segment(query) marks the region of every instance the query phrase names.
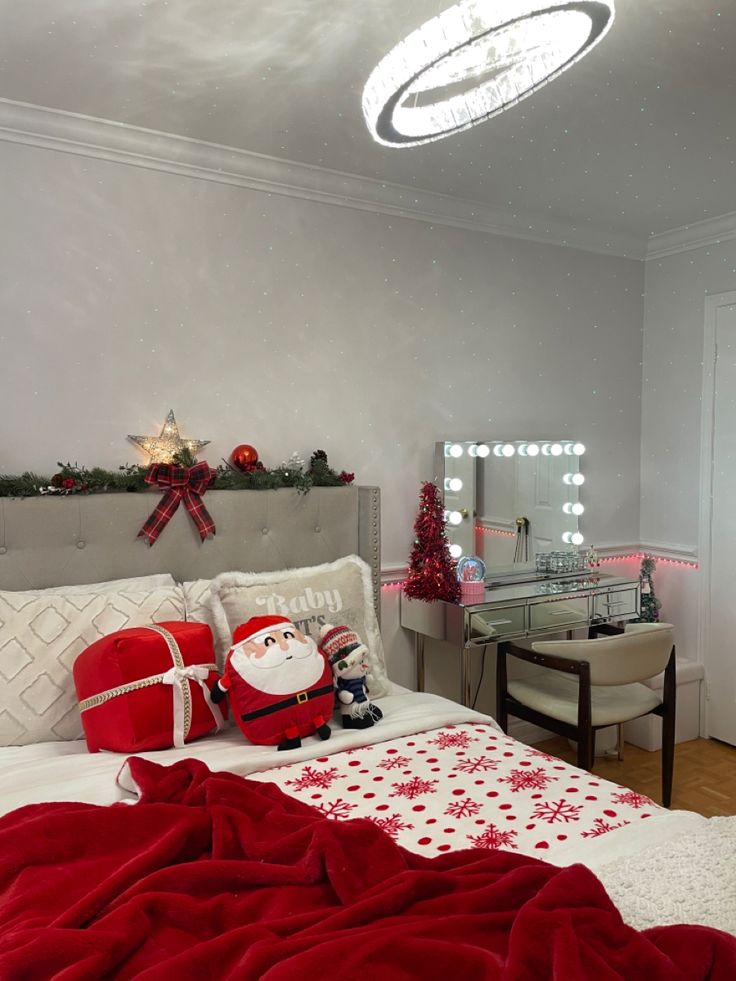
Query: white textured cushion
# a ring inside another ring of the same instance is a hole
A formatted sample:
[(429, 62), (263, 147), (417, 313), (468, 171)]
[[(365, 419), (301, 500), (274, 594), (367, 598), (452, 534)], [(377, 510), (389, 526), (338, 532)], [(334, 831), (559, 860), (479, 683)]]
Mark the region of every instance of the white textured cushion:
[(0, 745), (23, 745), (31, 743), (82, 738), (82, 730), (72, 673), (73, 661), (89, 644), (116, 630), (160, 621), (185, 619), (183, 593), (180, 586), (165, 586), (138, 592), (107, 592), (66, 594), (0, 591)]
[(218, 668), (222, 671), (224, 653), (230, 647), (229, 640), (223, 651), (222, 646), (218, 641), (212, 606), (212, 579), (199, 579), (192, 581), (187, 581), (182, 584), (185, 606), (185, 617), (187, 621), (193, 621), (205, 623), (212, 629), (215, 646), (217, 652)]
[(23, 590), (23, 592), (32, 593), (38, 595), (67, 595), (116, 592), (142, 592), (148, 590), (154, 590), (163, 587), (176, 585), (174, 578), (168, 573), (122, 579), (97, 583), (52, 587), (36, 590)]
[(225, 572), (213, 580), (211, 590), (211, 606), (219, 657), (230, 648), (234, 628), (256, 615), (286, 615), (303, 631), (318, 641), (320, 626), (326, 622), (335, 625), (346, 625), (356, 631), (368, 648), (368, 687), (373, 698), (390, 693), (390, 683), (386, 673), (384, 652), (374, 606), (370, 567), (359, 556), (351, 555), (330, 563), (268, 573)]
[[(550, 669), (521, 680), (508, 682), (508, 693), (523, 705), (558, 720), (574, 725), (578, 723), (578, 680), (566, 674)], [(631, 720), (647, 713), (661, 704), (661, 698), (644, 684), (636, 683), (622, 686), (591, 686), (592, 726), (598, 726), (614, 724)]]

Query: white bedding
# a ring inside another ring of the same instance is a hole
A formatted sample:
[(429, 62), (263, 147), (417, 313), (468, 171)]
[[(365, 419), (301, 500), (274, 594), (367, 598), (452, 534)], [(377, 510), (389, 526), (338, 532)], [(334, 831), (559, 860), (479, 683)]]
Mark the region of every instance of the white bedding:
[[(344, 730), (334, 723), (331, 739), (323, 742), (315, 737), (306, 739), (300, 749), (282, 753), (272, 747), (250, 746), (234, 726), (216, 736), (196, 741), (184, 748), (138, 754), (145, 758), (166, 765), (187, 757), (197, 758), (214, 770), (227, 770), (243, 776), (265, 771), (264, 778), (277, 782), (287, 791), (305, 762), (378, 744), (386, 745), (417, 733), (464, 723), (490, 724), (494, 732), (502, 733), (493, 719), (433, 694), (409, 692), (394, 685), (392, 694), (378, 700), (385, 716), (377, 726), (363, 731)], [(102, 805), (124, 800), (135, 803), (135, 787), (129, 784), (123, 771), (126, 756), (112, 753), (88, 753), (83, 740), (2, 748), (0, 754), (0, 814), (26, 804), (62, 800), (77, 800)], [(557, 835), (549, 835), (549, 846), (542, 854), (534, 849), (534, 836), (518, 842), (517, 849), (559, 865), (581, 862), (597, 870), (681, 834), (697, 832), (707, 825), (706, 819), (694, 813), (652, 807), (647, 821), (635, 821), (598, 837), (557, 839)], [(575, 779), (583, 772), (565, 764), (564, 773)], [(600, 780), (600, 787), (609, 792), (621, 791), (616, 785)], [(590, 824), (599, 815), (591, 809)], [(522, 753), (530, 749), (516, 742)], [(457, 848), (469, 844), (458, 840)]]

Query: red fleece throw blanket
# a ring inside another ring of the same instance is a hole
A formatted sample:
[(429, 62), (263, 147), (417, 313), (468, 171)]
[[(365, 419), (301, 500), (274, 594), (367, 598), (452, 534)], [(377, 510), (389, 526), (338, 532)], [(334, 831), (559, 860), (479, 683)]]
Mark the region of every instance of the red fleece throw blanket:
[(103, 807), (77, 803), (31, 805), (0, 818), (0, 977), (4, 981), (83, 981), (106, 978), (190, 981), (217, 979), (284, 981), (364, 978), (484, 981), (605, 981), (616, 978), (677, 981), (736, 978), (736, 938), (702, 927), (665, 927), (640, 933), (624, 925), (599, 881), (582, 865), (559, 869), (524, 855), (474, 849), (428, 858), (408, 853), (369, 820), (333, 821), (269, 785), (210, 770), (191, 759), (166, 767), (133, 758), (130, 769), (143, 794), (140, 804)]

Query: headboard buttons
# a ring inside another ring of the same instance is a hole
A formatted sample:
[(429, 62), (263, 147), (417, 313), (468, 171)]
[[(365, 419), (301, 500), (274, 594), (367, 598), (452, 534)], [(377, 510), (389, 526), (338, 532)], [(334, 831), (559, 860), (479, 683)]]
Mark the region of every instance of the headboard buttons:
[(86, 544), (87, 543), (83, 540), (79, 540), (78, 542), (77, 540), (76, 547), (79, 549), (84, 549)]
[(269, 530), (269, 529), (265, 527), (262, 529), (262, 533), (264, 536), (268, 534)]
[(319, 525), (315, 525), (314, 529), (315, 533), (319, 533), (321, 532), (321, 528)]

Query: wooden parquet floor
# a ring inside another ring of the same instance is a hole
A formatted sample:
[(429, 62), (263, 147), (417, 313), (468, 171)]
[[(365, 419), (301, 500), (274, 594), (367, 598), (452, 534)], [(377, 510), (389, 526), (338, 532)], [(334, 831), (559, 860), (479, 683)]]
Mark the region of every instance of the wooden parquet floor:
[[(736, 748), (714, 740), (698, 739), (676, 744), (672, 808), (691, 810), (706, 816), (736, 815)], [(596, 758), (593, 772), (606, 779), (644, 794), (661, 804), (661, 753), (648, 751), (626, 743), (623, 762), (611, 757)], [(575, 764), (575, 752), (561, 736), (535, 744), (536, 748), (557, 756), (567, 762)]]

